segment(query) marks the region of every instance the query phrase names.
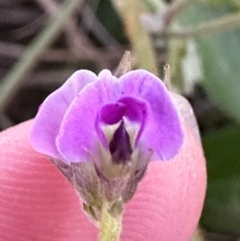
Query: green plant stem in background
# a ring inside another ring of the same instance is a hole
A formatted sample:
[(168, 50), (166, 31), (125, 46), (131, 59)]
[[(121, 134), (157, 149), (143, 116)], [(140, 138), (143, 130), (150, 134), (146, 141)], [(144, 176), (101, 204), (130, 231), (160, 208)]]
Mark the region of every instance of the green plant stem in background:
[(211, 34), (223, 32), (227, 30), (233, 29), (239, 27), (240, 27), (240, 13), (236, 13), (238, 14), (233, 14), (229, 16), (223, 17), (215, 20), (209, 21), (206, 23), (199, 24), (199, 25), (188, 29), (178, 30), (169, 30), (158, 34), (161, 36), (167, 36), (173, 38), (184, 38), (195, 37), (193, 38), (199, 37), (206, 34)]
[(100, 223), (99, 230), (99, 237), (98, 241), (118, 241), (120, 240), (120, 236), (122, 225), (122, 213), (121, 213), (117, 215), (113, 215), (111, 212), (112, 205), (107, 202), (104, 202), (103, 205), (102, 210)]
[(148, 34), (143, 27), (140, 21), (140, 15), (147, 11), (141, 1), (137, 0), (112, 0), (112, 1), (123, 20), (125, 27), (127, 35), (131, 43), (133, 52), (138, 68), (142, 68), (154, 73), (157, 73), (157, 69), (156, 64), (154, 53), (150, 39)]
[(141, 0), (148, 8), (152, 13), (159, 11), (165, 10), (164, 9), (164, 7), (170, 10), (171, 8), (172, 15), (176, 16), (177, 15), (180, 13), (193, 3), (197, 1), (198, 0), (177, 0), (172, 3), (173, 4), (168, 5), (161, 0)]
[(180, 13), (192, 4), (198, 0), (178, 0), (174, 1), (172, 5), (169, 6), (172, 8), (172, 12), (174, 13), (174, 16), (178, 15)]
[(141, 0), (146, 6), (151, 13), (157, 13), (155, 12), (160, 11), (164, 9), (166, 5), (163, 1), (155, 0)]
[(44, 49), (46, 49), (55, 39), (65, 23), (67, 18), (73, 13), (75, 9), (79, 7), (84, 0), (65, 0), (56, 13), (50, 18), (49, 22), (44, 30), (34, 39), (20, 59), (13, 68), (10, 72), (2, 81), (3, 81), (0, 87), (0, 111), (4, 111), (7, 104), (11, 95), (23, 84), (25, 75), (33, 68), (37, 60), (42, 53)]
[(185, 10), (192, 4), (198, 0), (176, 0), (170, 5), (166, 8), (164, 15), (165, 20), (164, 18), (165, 27), (168, 27), (181, 12)]
[(176, 90), (180, 93), (184, 93), (184, 84), (183, 71), (182, 62), (185, 57), (187, 53), (187, 44), (184, 40), (176, 39), (170, 39), (168, 43), (168, 47), (167, 60), (171, 67), (171, 84), (174, 86), (174, 90)]

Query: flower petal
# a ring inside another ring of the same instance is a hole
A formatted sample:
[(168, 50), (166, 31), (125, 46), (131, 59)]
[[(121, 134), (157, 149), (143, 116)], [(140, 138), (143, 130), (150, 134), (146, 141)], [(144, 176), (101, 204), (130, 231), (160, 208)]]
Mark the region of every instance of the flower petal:
[(98, 81), (93, 84), (88, 86), (75, 98), (64, 117), (56, 143), (59, 151), (64, 158), (70, 162), (74, 162), (87, 161), (91, 157), (96, 154), (96, 143), (99, 139), (96, 130), (95, 125), (95, 121), (98, 113), (103, 105), (116, 102), (118, 94), (118, 90), (119, 80), (115, 77), (111, 75), (109, 71), (102, 71), (98, 77)]
[[(134, 97), (129, 96), (127, 97), (123, 97), (117, 101), (119, 102), (106, 104), (102, 106), (97, 116), (95, 123), (95, 127), (102, 143), (108, 149), (108, 141), (106, 140), (106, 136), (103, 132), (102, 127), (104, 126), (113, 125), (119, 123), (125, 116), (125, 121), (129, 122), (130, 127), (133, 131), (133, 124), (135, 128), (137, 123), (138, 127), (139, 126), (136, 137), (132, 137), (133, 143), (133, 147), (136, 144), (143, 130), (146, 118), (147, 112), (147, 103), (141, 99)], [(118, 96), (120, 95), (118, 92)]]
[(120, 79), (120, 86), (122, 96), (131, 96), (144, 99), (149, 105), (149, 112), (148, 114), (144, 130), (138, 144), (147, 151), (145, 152), (153, 151), (152, 160), (167, 160), (173, 157), (179, 150), (183, 142), (183, 134), (178, 113), (164, 84), (154, 75), (144, 70), (134, 70), (136, 71), (131, 71), (124, 75)]
[(55, 158), (62, 158), (58, 151), (56, 147), (55, 141), (58, 134), (61, 123), (66, 112), (73, 100), (84, 87), (88, 84), (97, 80), (97, 76), (93, 73), (89, 71), (85, 70), (81, 70), (76, 72), (66, 81), (64, 85), (48, 96), (41, 106), (37, 115), (34, 123), (31, 135), (31, 143), (35, 150), (43, 154), (45, 154)]
[(144, 129), (147, 116), (148, 112), (148, 106), (147, 102), (142, 99), (135, 97), (127, 96), (120, 99), (119, 102), (125, 104), (127, 107), (125, 114), (126, 117), (132, 122), (136, 122), (140, 127), (135, 141), (135, 145), (137, 144), (140, 137)]
[(125, 112), (127, 107), (123, 104), (119, 103), (110, 103), (102, 106), (100, 110), (97, 114), (97, 116), (95, 120), (95, 127), (99, 138), (105, 148), (108, 148), (108, 143), (109, 145), (107, 138), (102, 129), (102, 127), (116, 124), (117, 123), (121, 120)]
[(103, 124), (112, 125), (118, 123), (122, 118), (126, 111), (127, 107), (127, 106), (121, 103), (110, 103), (103, 106), (102, 107), (99, 113), (99, 121), (105, 123)]

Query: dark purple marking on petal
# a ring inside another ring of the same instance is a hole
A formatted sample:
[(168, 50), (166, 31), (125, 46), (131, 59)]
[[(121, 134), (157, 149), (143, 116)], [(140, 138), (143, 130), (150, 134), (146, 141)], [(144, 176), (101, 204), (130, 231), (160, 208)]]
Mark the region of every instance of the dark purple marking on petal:
[(109, 149), (112, 156), (112, 160), (114, 164), (124, 163), (130, 160), (131, 159), (131, 155), (133, 151), (131, 146), (130, 139), (129, 135), (126, 130), (125, 127), (124, 121), (122, 120), (119, 127), (116, 130), (114, 134), (112, 139), (109, 144)]
[(142, 99), (135, 97), (127, 96), (122, 98), (117, 102), (122, 103), (127, 107), (127, 108), (124, 116), (128, 118), (129, 120), (133, 122), (137, 122), (139, 124), (140, 128), (138, 132), (137, 137), (135, 143), (136, 146), (137, 144), (139, 139), (144, 129), (148, 112), (148, 106), (147, 102)]
[(87, 70), (81, 70), (74, 73), (62, 86), (47, 97), (39, 109), (39, 111), (35, 118), (30, 138), (31, 143), (34, 149), (43, 154), (45, 154), (57, 159), (62, 158), (57, 149), (55, 142), (64, 116), (66, 112), (73, 100), (84, 87), (89, 84), (97, 80), (97, 76), (93, 73)]
[(139, 98), (128, 96), (129, 97), (124, 97), (120, 99), (119, 99), (117, 103), (112, 103), (103, 105), (99, 112), (97, 117), (96, 120), (95, 127), (99, 136), (100, 139), (105, 147), (109, 146), (108, 145), (107, 141), (101, 128), (102, 125), (112, 125), (117, 123), (121, 121), (124, 117), (134, 124), (138, 124), (140, 128), (139, 129), (135, 144), (137, 144), (137, 142), (144, 128), (147, 112), (147, 103)]

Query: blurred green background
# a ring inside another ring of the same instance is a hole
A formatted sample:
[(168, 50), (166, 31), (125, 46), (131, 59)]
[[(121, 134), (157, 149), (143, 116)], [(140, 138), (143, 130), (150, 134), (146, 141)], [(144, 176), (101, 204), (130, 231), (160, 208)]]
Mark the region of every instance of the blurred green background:
[(208, 175), (208, 190), (200, 225), (206, 240), (239, 240), (240, 236), (240, 0), (90, 0), (86, 1), (78, 0), (59, 1), (55, 0), (0, 0), (0, 130), (34, 117), (40, 104), (47, 95), (62, 84), (76, 69), (86, 68), (98, 72), (105, 67), (113, 71), (117, 66), (125, 50), (133, 50), (134, 67), (147, 69), (154, 72), (163, 78), (165, 64), (170, 63), (172, 88), (186, 97), (191, 102), (200, 127), (203, 145), (207, 161)]

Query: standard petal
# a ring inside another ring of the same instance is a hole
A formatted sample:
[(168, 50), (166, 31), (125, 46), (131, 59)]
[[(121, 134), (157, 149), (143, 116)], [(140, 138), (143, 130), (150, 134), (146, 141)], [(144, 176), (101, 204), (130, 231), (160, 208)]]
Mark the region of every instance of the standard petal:
[(121, 96), (131, 96), (144, 99), (149, 105), (149, 112), (147, 116), (145, 127), (141, 137), (138, 144), (147, 151), (151, 150), (153, 151), (152, 160), (168, 160), (177, 154), (183, 142), (183, 134), (178, 113), (164, 84), (154, 75), (144, 70), (134, 70), (136, 71), (131, 71), (124, 75), (120, 79)]
[(48, 96), (41, 106), (35, 118), (35, 120), (31, 134), (31, 143), (35, 150), (43, 154), (45, 154), (55, 158), (62, 158), (58, 151), (55, 144), (57, 135), (58, 135), (60, 126), (62, 122), (64, 116), (66, 112), (73, 100), (84, 87), (88, 84), (93, 82), (97, 80), (97, 76), (93, 73), (89, 71), (85, 70), (81, 70), (76, 72), (66, 81), (64, 85)]
[(112, 103), (116, 102), (119, 91), (118, 90), (119, 83), (118, 79), (110, 74), (110, 72), (104, 71), (99, 74), (98, 81), (93, 84), (89, 85), (85, 88), (79, 94), (72, 103), (63, 119), (59, 134), (57, 138), (57, 147), (60, 153), (66, 160), (70, 162), (74, 162), (87, 161), (91, 157), (96, 156), (96, 143), (99, 139), (95, 126), (95, 121), (98, 113), (103, 105), (108, 103)]

